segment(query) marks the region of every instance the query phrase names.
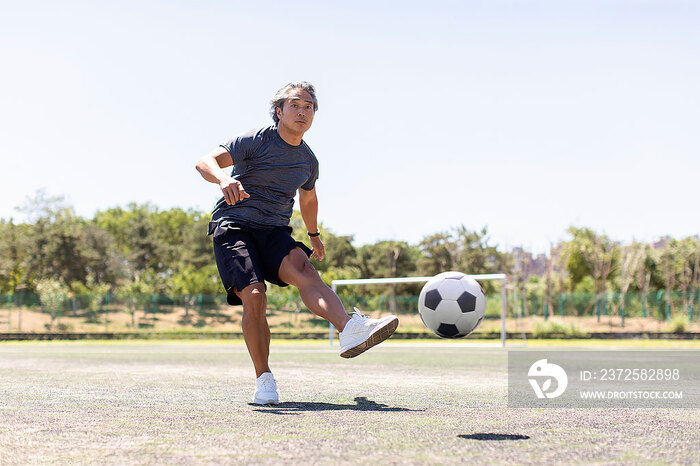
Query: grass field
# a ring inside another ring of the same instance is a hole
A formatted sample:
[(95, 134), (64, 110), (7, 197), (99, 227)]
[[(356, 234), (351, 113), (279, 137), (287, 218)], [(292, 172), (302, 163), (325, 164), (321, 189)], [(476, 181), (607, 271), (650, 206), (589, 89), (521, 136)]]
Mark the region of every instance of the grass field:
[[(388, 342), (353, 360), (343, 360), (327, 342), (273, 342), (271, 362), (280, 388), (280, 405), (273, 407), (250, 406), (254, 381), (251, 365), (243, 342), (65, 342), (0, 344), (0, 464), (54, 463), (58, 464), (253, 463), (275, 464), (322, 463), (466, 463), (473, 464), (514, 463), (588, 463), (697, 464), (700, 441), (700, 409), (565, 409), (507, 409), (507, 352), (498, 346), (448, 343)], [(666, 347), (700, 348), (697, 342), (614, 342), (629, 348), (662, 344)], [(592, 348), (590, 341), (579, 346)]]

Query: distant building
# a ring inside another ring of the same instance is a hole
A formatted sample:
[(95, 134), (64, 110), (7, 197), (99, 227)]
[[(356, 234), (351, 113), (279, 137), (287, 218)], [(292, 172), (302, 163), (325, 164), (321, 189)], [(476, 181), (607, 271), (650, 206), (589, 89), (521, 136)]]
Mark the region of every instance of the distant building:
[(660, 239), (656, 241), (651, 243), (652, 250), (653, 249), (662, 249), (673, 239), (669, 236), (667, 235), (660, 238)]
[(516, 247), (512, 251), (515, 263), (515, 270), (518, 270), (523, 277), (526, 278), (533, 275), (541, 277), (545, 275), (547, 267), (547, 258), (545, 254), (539, 254), (536, 256), (520, 247)]

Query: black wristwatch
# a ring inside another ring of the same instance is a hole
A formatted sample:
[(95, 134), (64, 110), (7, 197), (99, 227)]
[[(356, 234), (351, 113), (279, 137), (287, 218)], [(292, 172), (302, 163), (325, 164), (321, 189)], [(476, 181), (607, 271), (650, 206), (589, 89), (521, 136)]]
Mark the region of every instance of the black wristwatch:
[(311, 237), (316, 237), (320, 236), (320, 230), (319, 230), (315, 233), (311, 233), (307, 231), (308, 236)]

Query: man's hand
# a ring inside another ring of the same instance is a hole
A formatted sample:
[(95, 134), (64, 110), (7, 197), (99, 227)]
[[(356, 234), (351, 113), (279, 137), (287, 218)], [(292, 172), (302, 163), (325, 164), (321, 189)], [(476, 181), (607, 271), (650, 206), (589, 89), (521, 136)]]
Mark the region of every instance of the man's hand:
[(319, 236), (315, 237), (309, 237), (313, 252), (310, 258), (314, 259), (323, 260), (325, 256), (325, 248), (323, 243)]
[(239, 181), (231, 177), (227, 177), (227, 178), (219, 183), (221, 189), (227, 204), (232, 205), (241, 200), (245, 198), (249, 198), (250, 196), (245, 190), (242, 185)]

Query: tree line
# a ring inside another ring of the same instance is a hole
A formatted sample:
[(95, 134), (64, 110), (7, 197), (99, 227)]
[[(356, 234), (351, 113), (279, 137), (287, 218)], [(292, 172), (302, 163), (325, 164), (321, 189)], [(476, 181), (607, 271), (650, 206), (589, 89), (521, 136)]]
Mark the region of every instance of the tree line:
[[(90, 219), (81, 217), (61, 198), (50, 198), (40, 191), (34, 199), (29, 199), (23, 208), (28, 220), (17, 224), (11, 219), (0, 219), (0, 293), (10, 294), (20, 290), (37, 293), (43, 287), (53, 287), (68, 295), (104, 293), (159, 294), (223, 294), (215, 264), (210, 237), (206, 236), (209, 213), (175, 208), (162, 210), (151, 204), (131, 204), (99, 211)], [(392, 240), (357, 246), (353, 244), (353, 237), (337, 235), (321, 224), (327, 259), (313, 263), (327, 284), (334, 279), (415, 276), (430, 276), (448, 270), (457, 270), (472, 274), (503, 272), (508, 273), (510, 292), (522, 296), (537, 296), (554, 308), (556, 296), (566, 293), (592, 293), (596, 294), (664, 291), (681, 293), (684, 309), (696, 302), (700, 285), (700, 240), (697, 235), (685, 238), (663, 238), (655, 244), (632, 242), (625, 244), (587, 228), (569, 227), (567, 240), (552, 245), (548, 254), (537, 257), (519, 247), (505, 252), (491, 244), (487, 227), (472, 231), (462, 225), (426, 236), (416, 244)], [(419, 294), (420, 284), (406, 284), (386, 287), (357, 287), (352, 295), (374, 295)], [(295, 211), (292, 218), (293, 237), (306, 241), (306, 231), (299, 212)], [(292, 292), (271, 287), (271, 294)], [(497, 285), (486, 282), (487, 293)]]

